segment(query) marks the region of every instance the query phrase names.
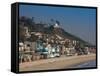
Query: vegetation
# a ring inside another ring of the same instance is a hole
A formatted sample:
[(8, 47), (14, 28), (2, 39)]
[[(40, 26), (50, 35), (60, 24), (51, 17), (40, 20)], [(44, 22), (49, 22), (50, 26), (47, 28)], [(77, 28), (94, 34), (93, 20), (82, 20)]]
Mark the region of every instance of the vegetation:
[[(20, 31), (19, 34), (19, 39), (20, 41), (24, 41), (26, 39), (25, 34), (25, 30), (24, 28), (23, 30), (24, 26), (28, 27), (30, 32), (35, 32), (33, 31), (38, 32), (40, 32), (52, 35), (58, 34), (60, 36), (64, 38), (68, 38), (72, 40), (75, 40), (79, 41), (84, 44), (88, 44), (89, 43), (85, 41), (78, 37), (76, 37), (76, 36), (69, 33), (64, 30), (65, 29), (59, 28), (55, 29), (52, 23), (51, 24), (50, 23), (48, 27), (48, 24), (43, 24), (43, 22), (39, 23), (36, 23), (34, 19), (36, 19), (34, 17), (30, 18), (22, 16), (22, 17), (19, 18), (19, 24), (20, 22), (19, 26), (20, 24), (19, 31)], [(34, 35), (35, 36), (32, 35), (29, 40), (31, 41), (34, 40), (32, 41), (36, 40), (37, 37)], [(55, 19), (51, 19), (51, 22), (57, 22), (56, 23), (60, 24), (60, 22), (56, 20), (56, 21), (53, 20)]]

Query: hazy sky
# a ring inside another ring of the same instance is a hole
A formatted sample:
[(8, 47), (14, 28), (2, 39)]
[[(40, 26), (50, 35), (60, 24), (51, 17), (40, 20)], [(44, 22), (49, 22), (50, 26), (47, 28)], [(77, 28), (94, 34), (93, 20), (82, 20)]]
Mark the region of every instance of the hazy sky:
[(21, 16), (34, 17), (35, 17), (35, 21), (40, 21), (38, 22), (42, 21), (48, 23), (50, 23), (50, 19), (54, 19), (60, 21), (61, 25), (59, 26), (61, 27), (67, 31), (68, 32), (83, 39), (84, 40), (89, 42), (93, 44), (96, 44), (96, 9), (92, 8), (91, 9), (85, 8), (80, 8), (64, 7), (58, 7), (44, 6), (28, 5), (20, 5), (19, 11), (19, 15)]

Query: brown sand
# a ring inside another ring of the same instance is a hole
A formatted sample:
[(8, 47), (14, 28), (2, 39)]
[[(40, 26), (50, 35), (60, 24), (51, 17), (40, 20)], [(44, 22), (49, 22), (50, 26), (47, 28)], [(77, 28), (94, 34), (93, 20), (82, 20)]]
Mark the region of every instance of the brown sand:
[(67, 57), (63, 56), (65, 57), (55, 58), (47, 59), (39, 60), (31, 62), (29, 62), (21, 63), (19, 66), (19, 71), (30, 71), (43, 70), (59, 69), (61, 69), (66, 68), (66, 69), (71, 67), (72, 66), (77, 64), (86, 62), (91, 60), (95, 60), (96, 59), (96, 55), (94, 54), (89, 54), (91, 55), (88, 55), (74, 56)]

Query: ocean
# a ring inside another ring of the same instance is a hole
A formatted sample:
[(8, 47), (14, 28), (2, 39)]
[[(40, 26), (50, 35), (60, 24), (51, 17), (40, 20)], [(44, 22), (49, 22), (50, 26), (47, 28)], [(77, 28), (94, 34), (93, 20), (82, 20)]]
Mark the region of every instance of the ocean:
[(80, 64), (74, 66), (74, 68), (91, 68), (89, 67), (93, 68), (91, 67), (96, 67), (96, 60), (91, 60), (93, 61), (90, 61)]

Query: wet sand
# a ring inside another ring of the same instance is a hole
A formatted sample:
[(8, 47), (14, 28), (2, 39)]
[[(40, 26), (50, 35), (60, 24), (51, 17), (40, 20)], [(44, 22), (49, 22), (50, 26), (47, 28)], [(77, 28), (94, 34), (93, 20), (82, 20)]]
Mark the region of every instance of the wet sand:
[(33, 61), (34, 62), (27, 62), (19, 64), (19, 71), (32, 71), (45, 70), (60, 69), (65, 69), (72, 68), (73, 65), (75, 65), (89, 61), (94, 60), (96, 59), (96, 55), (94, 54), (89, 54), (91, 55), (86, 55), (74, 56), (70, 56), (68, 57), (64, 56), (57, 58), (46, 59)]

